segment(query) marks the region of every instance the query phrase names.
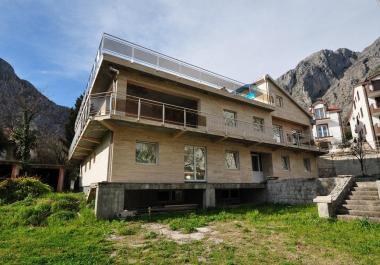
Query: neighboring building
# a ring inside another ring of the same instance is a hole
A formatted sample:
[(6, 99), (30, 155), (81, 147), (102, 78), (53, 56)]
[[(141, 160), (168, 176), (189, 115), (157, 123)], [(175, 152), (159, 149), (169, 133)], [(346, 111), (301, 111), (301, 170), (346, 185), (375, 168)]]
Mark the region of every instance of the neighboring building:
[(109, 35), (104, 33), (75, 127), (76, 132), (68, 157), (80, 161), (81, 185), (87, 191), (96, 187), (96, 215), (102, 218), (111, 218), (126, 209), (136, 209), (173, 204), (196, 204), (205, 208), (230, 202), (253, 202), (257, 194), (265, 188), (265, 179), (269, 177), (287, 178), (318, 177), (316, 157), (321, 152), (312, 144), (311, 127), (311, 115), (301, 107), (268, 75), (251, 85), (244, 84)]
[(327, 149), (334, 149), (338, 148), (340, 144), (342, 144), (344, 137), (343, 133), (343, 129), (341, 115), (341, 109), (334, 105), (329, 105), (322, 100), (318, 100), (310, 107), (310, 111), (313, 116), (313, 136), (316, 144), (322, 148)]
[(375, 149), (379, 148), (380, 132), (380, 118), (379, 120), (380, 112), (380, 73), (378, 73), (369, 77), (363, 82), (354, 88), (353, 93), (353, 103), (351, 111), (349, 117), (349, 121), (353, 137), (356, 138), (361, 127), (365, 136), (366, 141), (371, 149)]

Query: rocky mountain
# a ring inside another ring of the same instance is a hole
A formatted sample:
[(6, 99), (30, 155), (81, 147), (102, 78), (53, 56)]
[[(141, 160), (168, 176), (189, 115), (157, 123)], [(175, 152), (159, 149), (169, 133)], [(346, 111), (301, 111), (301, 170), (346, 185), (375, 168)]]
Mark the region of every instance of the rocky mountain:
[(40, 135), (52, 136), (54, 139), (63, 136), (64, 132), (64, 125), (68, 119), (69, 109), (65, 107), (56, 104), (50, 100), (40, 92), (29, 82), (18, 77), (10, 64), (4, 60), (0, 58), (0, 128), (12, 127), (20, 116), (21, 107), (22, 103), (26, 103), (32, 105), (40, 110), (37, 114), (33, 122), (33, 127), (37, 130)]
[(304, 107), (308, 108), (312, 102), (319, 98), (323, 98), (330, 104), (335, 104), (343, 109), (343, 118), (346, 117), (351, 106), (352, 100), (352, 90), (355, 85), (362, 81), (371, 74), (380, 66), (380, 37), (375, 42), (366, 48), (361, 52), (355, 52), (348, 49), (342, 48), (335, 51), (328, 50), (324, 50), (314, 53), (297, 64), (295, 68), (287, 72), (278, 78), (277, 82), (284, 88)]

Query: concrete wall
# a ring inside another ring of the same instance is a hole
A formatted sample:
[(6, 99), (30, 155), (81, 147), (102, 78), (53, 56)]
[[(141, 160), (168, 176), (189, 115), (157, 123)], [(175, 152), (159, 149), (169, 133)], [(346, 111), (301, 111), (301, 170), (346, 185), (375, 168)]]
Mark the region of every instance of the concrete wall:
[(329, 194), (335, 185), (335, 178), (319, 179), (315, 179), (305, 178), (303, 179), (288, 179), (268, 180), (267, 185), (266, 192), (264, 193), (265, 201), (271, 203), (290, 204), (294, 205), (299, 204), (305, 204), (312, 203), (314, 198), (320, 195), (325, 195)]
[[(206, 180), (210, 183), (248, 183), (252, 182), (252, 173), (251, 152), (266, 153), (263, 157), (265, 159), (264, 164), (264, 175), (287, 178), (294, 178), (317, 177), (318, 175), (316, 159), (312, 153), (300, 150), (292, 151), (284, 149), (274, 149), (262, 146), (250, 147), (236, 142), (228, 141), (216, 142), (211, 138), (185, 134), (177, 138), (173, 138), (172, 134), (160, 129), (133, 128), (126, 125), (123, 129), (114, 133), (113, 138), (113, 152), (112, 173), (109, 179), (114, 182), (160, 183), (184, 183), (184, 145), (190, 145), (206, 147), (207, 173)], [(153, 165), (136, 164), (135, 151), (136, 141), (142, 141), (158, 143), (158, 148), (159, 152), (158, 163)], [(237, 170), (230, 170), (225, 167), (225, 150), (239, 151), (240, 168)], [(289, 155), (290, 163), (290, 170), (282, 170), (281, 155)], [(311, 172), (307, 172), (304, 167), (303, 158), (309, 158), (311, 162)], [(272, 156), (270, 167), (266, 162), (270, 161), (268, 156)]]
[[(333, 172), (337, 175), (361, 175), (361, 170), (359, 161), (354, 157), (350, 155), (334, 155), (333, 157), (330, 155), (325, 155), (318, 158), (319, 171), (320, 177), (329, 177), (328, 172)], [(380, 154), (373, 153), (371, 154), (367, 154), (365, 158), (364, 166), (365, 170), (365, 174), (370, 175), (380, 175)]]
[(95, 150), (82, 162), (80, 168), (81, 176), (80, 180), (81, 186), (88, 186), (93, 183), (104, 181), (108, 181), (107, 180), (109, 165), (109, 160), (111, 141), (111, 137), (112, 139), (111, 133), (108, 133), (102, 140)]

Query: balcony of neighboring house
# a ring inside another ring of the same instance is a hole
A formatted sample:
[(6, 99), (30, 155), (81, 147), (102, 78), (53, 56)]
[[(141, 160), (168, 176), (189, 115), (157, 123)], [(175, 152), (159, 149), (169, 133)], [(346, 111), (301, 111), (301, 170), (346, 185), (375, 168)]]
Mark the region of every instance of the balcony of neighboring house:
[(368, 97), (373, 98), (380, 97), (380, 80), (372, 80), (367, 86), (366, 84), (366, 89)]
[(376, 136), (380, 136), (380, 124), (379, 123), (375, 123), (377, 124), (374, 124), (374, 131), (376, 135)]

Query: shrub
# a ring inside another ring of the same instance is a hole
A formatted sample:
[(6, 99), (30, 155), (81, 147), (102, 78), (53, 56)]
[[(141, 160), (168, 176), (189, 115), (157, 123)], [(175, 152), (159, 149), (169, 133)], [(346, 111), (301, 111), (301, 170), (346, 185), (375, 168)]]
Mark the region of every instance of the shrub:
[(52, 208), (53, 212), (64, 210), (75, 212), (79, 211), (80, 207), (80, 201), (77, 197), (70, 195), (63, 195), (63, 196), (59, 198), (52, 204)]
[(67, 221), (75, 218), (77, 214), (75, 212), (67, 210), (60, 210), (62, 211), (58, 211), (52, 214), (47, 218), (47, 222), (50, 224), (59, 223)]
[(22, 200), (28, 197), (34, 198), (52, 191), (50, 186), (39, 181), (38, 179), (30, 177), (21, 177), (23, 178), (11, 179), (7, 179), (0, 182), (0, 202), (7, 204)]
[(45, 225), (47, 217), (51, 214), (51, 207), (49, 201), (44, 201), (44, 202), (37, 204), (35, 207), (31, 208), (27, 208), (22, 212), (21, 216), (24, 221), (23, 222), (24, 224), (29, 225), (37, 226), (41, 225)]
[(157, 238), (158, 234), (157, 233), (153, 231), (150, 231), (146, 233), (145, 232), (144, 239), (153, 239)]

